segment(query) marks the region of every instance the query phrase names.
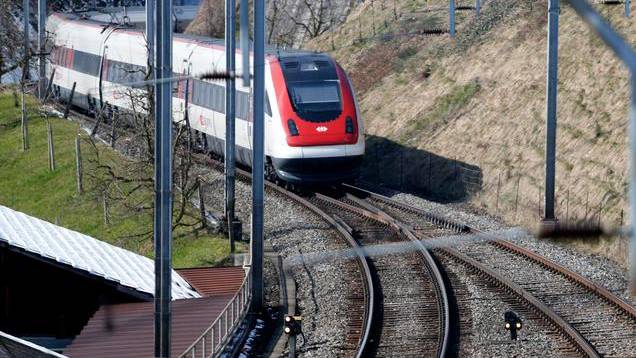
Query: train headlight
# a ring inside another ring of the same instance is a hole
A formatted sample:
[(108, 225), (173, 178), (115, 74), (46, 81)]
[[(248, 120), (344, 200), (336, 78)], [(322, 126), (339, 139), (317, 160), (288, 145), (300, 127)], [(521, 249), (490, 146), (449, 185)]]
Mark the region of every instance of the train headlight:
[(508, 322), (505, 323), (505, 327), (508, 331), (510, 328), (510, 323)]
[(299, 134), (298, 128), (293, 120), (294, 119), (288, 119), (287, 123), (289, 131), (292, 137), (293, 136), (298, 136)]
[(351, 117), (347, 116), (345, 125), (346, 123), (345, 129), (347, 134), (353, 134), (354, 132), (354, 128), (353, 121)]

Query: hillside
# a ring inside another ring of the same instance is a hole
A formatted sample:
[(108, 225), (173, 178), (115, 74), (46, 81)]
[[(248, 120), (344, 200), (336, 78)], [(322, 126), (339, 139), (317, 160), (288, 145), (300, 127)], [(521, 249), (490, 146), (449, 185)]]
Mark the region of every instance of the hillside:
[[(49, 170), (47, 153), (48, 149), (46, 122), (39, 111), (39, 106), (34, 98), (28, 96), (29, 126), (29, 151), (22, 151), (20, 107), (16, 107), (11, 92), (5, 87), (0, 87), (0, 204), (39, 218), (88, 235), (149, 257), (153, 257), (152, 226), (152, 210), (142, 210), (139, 203), (148, 203), (152, 197), (152, 191), (139, 185), (135, 188), (130, 187), (139, 183), (116, 185), (108, 189), (107, 220), (104, 219), (104, 168), (109, 165), (116, 175), (123, 175), (128, 162), (126, 158), (106, 145), (99, 143), (93, 146), (76, 122), (50, 117), (53, 134), (56, 168), (54, 172)], [(196, 219), (198, 212), (192, 207), (187, 213), (182, 225), (174, 230), (173, 262), (175, 267), (207, 266), (222, 263), (228, 259), (229, 244), (221, 235), (211, 234), (199, 229)], [(80, 195), (76, 188), (76, 164), (75, 139), (79, 131), (82, 135), (81, 147), (84, 171), (84, 190)]]
[[(457, 36), (424, 34), (448, 27), (447, 0), (415, 1), (394, 1), (367, 1), (355, 8), (341, 26), (307, 43), (306, 47), (332, 52), (353, 78), (369, 138), (368, 158), (364, 179), (381, 182), (446, 202), (468, 202), (477, 208), (499, 216), (511, 223), (533, 226), (537, 224), (542, 204), (545, 125), (545, 89), (547, 1), (497, 0), (485, 2), (480, 19), (476, 19), (474, 11), (457, 11)], [(589, 217), (611, 225), (620, 223), (627, 207), (627, 120), (629, 87), (627, 71), (613, 55), (567, 5), (561, 12), (558, 121), (557, 208), (560, 219)], [(636, 18), (624, 19), (622, 6), (597, 6), (602, 13), (631, 43), (636, 44)], [(623, 242), (605, 242), (584, 246), (624, 263), (627, 255)], [(458, 5), (473, 5), (472, 1), (460, 1)]]

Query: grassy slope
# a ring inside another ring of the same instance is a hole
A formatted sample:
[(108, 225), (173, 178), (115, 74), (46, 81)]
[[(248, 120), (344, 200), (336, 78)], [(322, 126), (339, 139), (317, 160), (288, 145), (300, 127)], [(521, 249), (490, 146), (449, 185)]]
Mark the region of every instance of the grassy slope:
[[(447, 35), (432, 37), (399, 37), (392, 40), (367, 39), (376, 23), (376, 33), (398, 33), (432, 26), (447, 27), (446, 12), (442, 10), (417, 14), (414, 10), (444, 8), (448, 2), (444, 0), (417, 1), (397, 1), (399, 17), (395, 19), (391, 5), (363, 3), (342, 27), (309, 45), (330, 51), (333, 35), (338, 60), (352, 73), (356, 87), (362, 90), (360, 101), (368, 133), (389, 138), (409, 147), (419, 148), (447, 158), (453, 158), (481, 168), (484, 184), (480, 195), (475, 195), (469, 200), (494, 214), (498, 179), (501, 183), (498, 213), (509, 221), (529, 225), (537, 224), (538, 200), (542, 192), (545, 125), (546, 1), (493, 0), (485, 3), (481, 20), (475, 20), (472, 12), (459, 12), (457, 40), (452, 40)], [(569, 7), (563, 6), (561, 20), (559, 79), (559, 108), (557, 188), (559, 217), (583, 217), (588, 211), (588, 217), (596, 216), (601, 209), (603, 221), (609, 224), (620, 223), (621, 211), (626, 209), (627, 141), (626, 124), (629, 88), (627, 72), (620, 63)], [(636, 44), (636, 18), (624, 19), (622, 6), (598, 6), (602, 13), (632, 44)], [(609, 243), (608, 247), (593, 248), (621, 262), (627, 256), (623, 246)], [(519, 212), (514, 214), (516, 184), (519, 183)]]
[[(153, 255), (152, 238), (148, 235), (139, 235), (152, 230), (152, 212), (132, 212), (119, 202), (112, 204), (110, 210), (110, 225), (104, 225), (101, 196), (96, 190), (95, 182), (85, 175), (85, 192), (81, 195), (76, 192), (75, 139), (79, 124), (57, 118), (51, 118), (54, 134), (54, 140), (57, 166), (55, 172), (48, 171), (46, 128), (45, 120), (35, 112), (37, 107), (30, 97), (29, 108), (31, 112), (29, 128), (30, 148), (27, 152), (22, 151), (19, 107), (14, 107), (12, 96), (6, 92), (0, 92), (0, 204), (60, 225), (131, 250), (149, 257)], [(186, 267), (216, 264), (227, 257), (229, 247), (223, 238), (187, 229), (177, 229), (174, 234), (173, 259), (175, 267)], [(98, 146), (103, 159), (111, 163), (119, 163), (125, 159), (106, 146)], [(86, 173), (94, 170), (88, 160), (95, 158), (95, 153), (85, 140), (82, 145)], [(152, 194), (147, 192), (139, 195), (150, 198)], [(195, 222), (191, 218), (188, 223)]]

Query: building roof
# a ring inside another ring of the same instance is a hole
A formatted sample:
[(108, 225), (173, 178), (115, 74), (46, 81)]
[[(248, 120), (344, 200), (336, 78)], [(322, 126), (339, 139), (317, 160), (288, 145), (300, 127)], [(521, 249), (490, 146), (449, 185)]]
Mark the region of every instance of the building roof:
[[(154, 356), (154, 304), (150, 302), (124, 304), (101, 307), (91, 319), (82, 331), (64, 352), (68, 357), (75, 358), (85, 357), (114, 358), (127, 357), (131, 358), (140, 357), (146, 358)], [(177, 357), (181, 354), (211, 325), (231, 299), (232, 295), (218, 296), (176, 301), (172, 302), (171, 356)]]
[[(77, 232), (50, 223), (0, 205), (0, 244), (5, 243), (11, 247), (26, 251), (36, 257), (45, 260), (51, 260), (62, 265), (145, 294), (154, 295), (155, 280), (154, 269), (154, 261), (148, 258)], [(192, 298), (200, 296), (179, 274), (173, 271), (172, 299)]]
[(230, 295), (234, 295), (240, 288), (245, 276), (245, 269), (239, 266), (233, 266), (231, 267), (207, 267), (197, 268), (177, 269), (177, 271), (197, 292), (203, 296)]
[(33, 358), (65, 358), (65, 356), (35, 344), (0, 331), (0, 357), (10, 357)]

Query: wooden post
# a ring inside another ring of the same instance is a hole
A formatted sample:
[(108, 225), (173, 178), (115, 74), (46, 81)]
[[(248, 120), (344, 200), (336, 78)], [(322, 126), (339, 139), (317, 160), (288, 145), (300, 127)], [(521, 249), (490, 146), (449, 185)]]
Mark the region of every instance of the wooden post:
[(106, 192), (104, 192), (102, 198), (103, 203), (103, 207), (104, 225), (107, 226), (108, 226), (110, 222), (109, 217), (109, 209)]
[(202, 182), (198, 177), (197, 179), (197, 189), (198, 193), (199, 205), (201, 220), (201, 228), (204, 229), (207, 227), (207, 219), (205, 209), (205, 205), (203, 195)]
[(116, 125), (116, 118), (114, 110), (112, 113), (111, 120), (111, 139), (110, 144), (111, 148), (114, 148), (116, 139), (116, 133), (115, 129)]
[(53, 134), (52, 127), (47, 114), (46, 118), (47, 130), (48, 147), (49, 167), (51, 171), (55, 171), (55, 155), (53, 138)]
[(22, 136), (23, 150), (25, 151), (29, 149), (28, 130), (28, 117), (26, 109), (26, 102), (24, 90), (24, 87), (22, 87), (21, 100), (21, 116)]
[(570, 197), (569, 193), (569, 189), (567, 190), (566, 207), (566, 222), (569, 221), (569, 199)]
[(74, 82), (72, 87), (71, 92), (69, 96), (68, 102), (67, 102), (63, 117), (65, 119), (67, 119), (73, 99), (75, 91), (76, 86), (76, 82)]
[(46, 90), (42, 101), (43, 103), (46, 102), (49, 96), (51, 91), (56, 69), (54, 66), (51, 73), (51, 75), (47, 84)]
[(82, 170), (81, 145), (81, 138), (79, 134), (76, 137), (75, 143), (76, 157), (76, 169), (77, 183), (77, 187), (78, 193), (82, 194), (83, 188), (83, 175)]
[(496, 196), (496, 205), (495, 210), (496, 208), (496, 213), (498, 213), (499, 198), (500, 192), (501, 173), (499, 171), (498, 176), (498, 180)]
[(515, 222), (517, 218), (518, 205), (519, 189), (520, 185), (521, 175), (519, 175), (518, 178), (516, 188), (515, 201), (514, 218)]

